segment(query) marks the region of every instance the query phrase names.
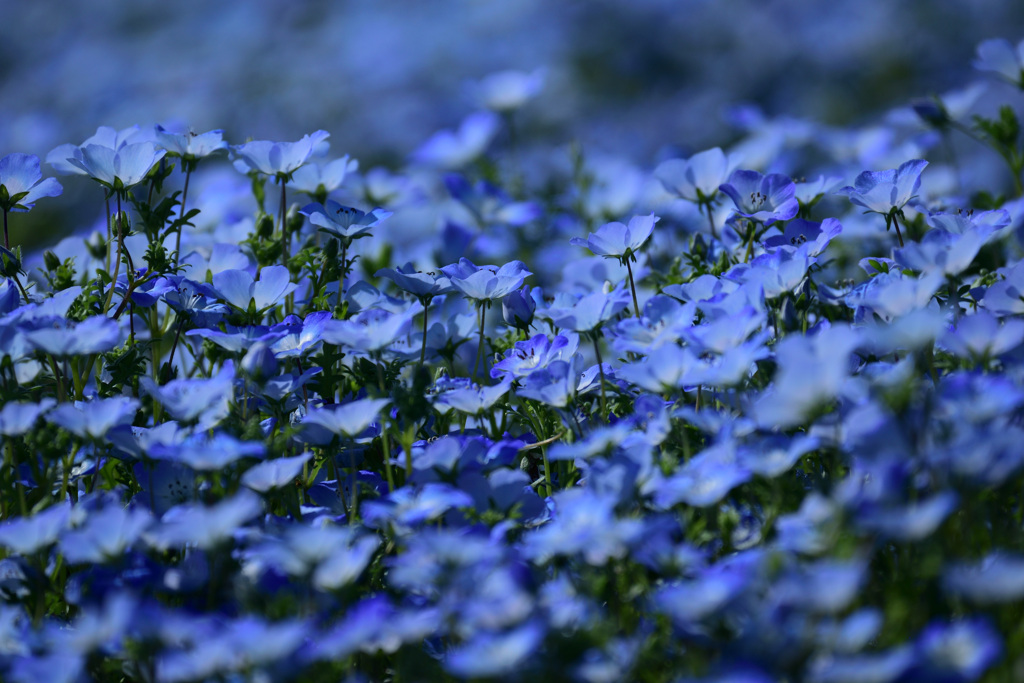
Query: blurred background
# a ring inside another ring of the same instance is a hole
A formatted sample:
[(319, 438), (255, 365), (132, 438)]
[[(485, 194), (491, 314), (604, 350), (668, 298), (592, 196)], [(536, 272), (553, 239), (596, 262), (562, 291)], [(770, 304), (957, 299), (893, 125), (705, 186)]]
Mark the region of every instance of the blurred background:
[[(59, 143), (80, 143), (99, 127), (178, 122), (200, 132), (221, 127), (232, 144), (253, 139), (293, 140), (320, 128), (330, 131), (331, 155), (352, 154), (364, 169), (378, 164), (397, 167), (438, 128), (452, 128), (480, 105), (476, 83), (494, 71), (545, 69), (546, 83), (542, 94), (516, 115), (518, 132), (543, 147), (576, 142), (589, 151), (618, 156), (649, 169), (665, 156), (687, 154), (737, 139), (753, 112), (812, 120), (835, 126), (856, 124), (914, 98), (962, 86), (977, 75), (970, 67), (976, 44), (987, 37), (1024, 37), (1024, 3), (1001, 0), (722, 0), (430, 0), (333, 1), (329, 0), (249, 0), (240, 3), (197, 0), (0, 1), (0, 151), (45, 154)], [(759, 109), (734, 109), (745, 102)]]

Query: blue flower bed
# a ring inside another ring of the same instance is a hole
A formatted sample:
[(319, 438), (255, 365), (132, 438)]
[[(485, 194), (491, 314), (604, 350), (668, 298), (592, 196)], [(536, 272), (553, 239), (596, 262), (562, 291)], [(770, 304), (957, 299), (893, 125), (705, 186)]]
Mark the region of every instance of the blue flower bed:
[[(744, 140), (638, 170), (573, 149), (534, 159), (514, 134), (516, 117), (545, 88), (544, 71), (498, 73), (482, 86), (485, 108), (424, 142), (401, 170), (368, 169), (331, 154), (325, 130), (288, 142), (256, 140), (230, 146), (220, 131), (101, 127), (84, 143), (57, 146), (44, 160), (64, 181), (44, 177), (39, 157), (15, 153), (0, 159), (0, 207), (4, 222), (0, 293), (0, 678), (12, 681), (403, 681), (436, 680), (812, 682), (1015, 681), (1024, 676), (1024, 180), (1024, 143), (1014, 107), (969, 115), (982, 86), (924, 102), (887, 123), (884, 146), (808, 121), (757, 119)], [(38, 202), (57, 203), (64, 182), (93, 186), (99, 224), (38, 254), (23, 253), (8, 229)], [(977, 48), (981, 84), (1007, 101), (1024, 87), (1024, 45), (990, 39)], [(965, 192), (968, 172), (1005, 182), (1006, 190)], [(975, 148), (969, 171), (951, 151), (956, 137)]]

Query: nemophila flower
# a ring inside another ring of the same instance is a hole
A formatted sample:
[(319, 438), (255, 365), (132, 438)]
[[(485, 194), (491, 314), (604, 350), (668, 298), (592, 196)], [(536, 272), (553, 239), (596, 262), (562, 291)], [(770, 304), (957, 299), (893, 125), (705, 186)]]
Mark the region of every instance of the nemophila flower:
[(977, 70), (993, 72), (1017, 87), (1024, 89), (1024, 39), (1015, 46), (1005, 39), (990, 39), (981, 42), (977, 47), (978, 58), (972, 63)]
[(263, 458), (266, 452), (266, 447), (262, 442), (242, 441), (222, 432), (210, 435), (204, 431), (188, 437), (181, 441), (169, 444), (161, 443), (155, 444), (147, 451), (147, 455), (154, 459), (184, 464), (196, 471), (207, 471), (216, 472), (235, 462), (245, 458)]
[(478, 266), (468, 259), (462, 257), (458, 263), (442, 267), (442, 271), (449, 279), (453, 288), (468, 298), (480, 302), (500, 299), (523, 286), (525, 278), (532, 274), (521, 261), (514, 260), (497, 267), (488, 265)]
[(734, 488), (751, 479), (751, 472), (738, 461), (733, 445), (726, 441), (712, 446), (695, 456), (675, 473), (656, 484), (654, 495), (655, 504), (661, 509), (668, 509), (681, 502), (697, 507), (705, 507), (716, 504)]
[(688, 160), (672, 159), (661, 163), (655, 170), (655, 176), (662, 184), (666, 191), (683, 199), (700, 204), (706, 204), (712, 200), (735, 166), (736, 160), (726, 156), (722, 150), (717, 147), (694, 154)]
[(462, 123), (457, 131), (443, 130), (437, 133), (412, 154), (412, 160), (417, 163), (448, 169), (457, 169), (464, 166), (478, 157), (484, 152), (497, 132), (501, 120), (497, 115), (487, 110), (470, 114)]
[(127, 548), (140, 538), (153, 522), (152, 514), (144, 508), (136, 507), (123, 508), (119, 505), (109, 504), (97, 510), (90, 511), (84, 521), (62, 535), (59, 544), (60, 551), (68, 562), (74, 564), (95, 563), (100, 564), (122, 558)]
[(448, 652), (443, 663), (446, 670), (457, 677), (466, 678), (476, 678), (502, 676), (515, 672), (540, 647), (546, 632), (544, 625), (540, 620), (531, 620), (515, 628), (504, 632), (480, 632)]
[(104, 146), (116, 151), (128, 144), (151, 141), (152, 131), (143, 131), (138, 124), (121, 130), (105, 126), (98, 127), (95, 133), (84, 141), (81, 145), (66, 144), (60, 145), (49, 152), (45, 161), (54, 168), (58, 173), (66, 175), (90, 175), (89, 172), (70, 162), (72, 158), (82, 160), (82, 151), (84, 147), (91, 145)]
[(823, 654), (816, 657), (808, 666), (809, 680), (819, 683), (878, 683), (905, 680), (901, 678), (915, 662), (915, 654), (910, 646), (904, 645), (882, 651), (858, 654)]
[(574, 303), (568, 306), (551, 307), (537, 312), (537, 316), (549, 320), (561, 330), (583, 333), (596, 331), (605, 323), (617, 315), (629, 305), (629, 292), (621, 287), (606, 291), (598, 291), (582, 296)]
[(241, 145), (232, 146), (231, 150), (236, 159), (235, 167), (243, 172), (255, 171), (276, 178), (290, 179), (291, 174), (307, 162), (318, 145), (329, 137), (329, 132), (319, 130), (312, 134), (308, 134), (295, 142), (250, 141)]
[(791, 437), (779, 434), (773, 434), (750, 440), (740, 445), (737, 452), (738, 459), (746, 468), (759, 475), (767, 477), (777, 477), (790, 470), (803, 456), (819, 447), (821, 441), (816, 437), (804, 434)]
[(308, 216), (310, 223), (318, 227), (321, 231), (347, 243), (352, 240), (368, 236), (372, 228), (377, 226), (384, 220), (391, 216), (391, 212), (376, 208), (369, 212), (365, 212), (356, 208), (342, 205), (332, 200), (328, 200), (325, 204), (311, 203), (299, 210), (302, 214)]
[(301, 325), (287, 325), (281, 324), (273, 326), (270, 331), (274, 334), (283, 333), (282, 337), (268, 342), (276, 357), (280, 359), (306, 356), (317, 348), (320, 343), (323, 330), (331, 316), (330, 312), (318, 311), (309, 314), (303, 319)]
[(175, 132), (167, 129), (158, 124), (155, 128), (157, 144), (167, 151), (170, 155), (179, 157), (186, 162), (193, 162), (211, 155), (221, 150), (225, 150), (229, 147), (223, 139), (223, 130), (218, 129), (199, 134), (189, 130), (182, 132)]
[(11, 401), (4, 404), (0, 411), (0, 434), (7, 436), (20, 436), (31, 430), (41, 416), (58, 403), (53, 398), (47, 397), (42, 399), (37, 403)]
[(213, 275), (213, 287), (221, 299), (233, 307), (242, 311), (254, 310), (259, 313), (275, 306), (299, 286), (290, 281), (290, 273), (286, 267), (277, 265), (263, 267), (257, 281), (248, 271), (238, 270), (225, 270)]
[(719, 186), (719, 190), (732, 200), (737, 214), (767, 225), (777, 221), (785, 221), (795, 217), (799, 209), (799, 203), (795, 196), (795, 186), (791, 179), (781, 174), (772, 174), (765, 176), (756, 171), (744, 170), (735, 170), (729, 177), (727, 181)]
[(836, 560), (829, 558), (792, 567), (775, 583), (773, 595), (781, 604), (815, 614), (835, 614), (845, 609), (858, 595), (864, 582), (866, 573), (866, 563), (861, 559)]
[(511, 327), (526, 332), (531, 325), (538, 301), (531, 295), (531, 288), (525, 284), (522, 289), (511, 292), (502, 298), (502, 317), (504, 322)]
[(158, 149), (153, 142), (146, 141), (131, 144), (127, 144), (115, 149), (107, 146), (90, 144), (81, 148), (81, 158), (71, 157), (66, 161), (81, 170), (105, 187), (115, 191), (121, 192), (141, 182), (149, 172), (167, 153), (165, 149)]
[(416, 489), (407, 486), (396, 489), (383, 498), (376, 500), (368, 500), (363, 503), (361, 513), (365, 524), (372, 528), (383, 528), (390, 524), (394, 525), (404, 532), (436, 520), (451, 510), (466, 507), (473, 507), (472, 497), (465, 492), (448, 484), (438, 483), (428, 483)]
[(656, 611), (666, 614), (680, 627), (689, 629), (699, 625), (704, 620), (726, 609), (732, 601), (738, 598), (755, 578), (754, 567), (740, 555), (740, 560), (732, 563), (725, 561), (699, 570), (694, 578), (662, 586), (651, 597), (651, 605)]
[(850, 292), (845, 298), (847, 305), (853, 308), (861, 308), (877, 315), (886, 322), (928, 306), (933, 296), (946, 280), (941, 272), (928, 272), (917, 278), (909, 277), (898, 271), (878, 275)]
[(700, 365), (698, 358), (689, 350), (674, 344), (666, 344), (650, 351), (648, 357), (643, 361), (625, 364), (616, 371), (616, 376), (642, 389), (657, 393), (670, 392), (689, 384), (695, 384), (692, 378), (694, 370)]
[(470, 415), (480, 415), (491, 409), (510, 390), (513, 380), (510, 376), (495, 385), (482, 387), (476, 386), (444, 392), (435, 398), (434, 403), (435, 407), (451, 408)]
[(362, 399), (343, 404), (325, 407), (309, 411), (302, 420), (304, 437), (314, 443), (329, 443), (334, 436), (353, 438), (360, 437), (373, 423), (377, 422), (382, 410), (389, 403), (389, 399)]
[(1020, 345), (1024, 340), (1024, 321), (1017, 319), (1006, 319), (1001, 326), (996, 316), (983, 309), (973, 314), (960, 317), (955, 329), (946, 331), (938, 341), (941, 345), (959, 357), (980, 359), (998, 356)]
[(804, 244), (793, 250), (778, 249), (757, 256), (748, 263), (735, 264), (723, 277), (743, 283), (752, 283), (762, 288), (765, 300), (771, 300), (795, 290), (802, 284), (811, 265), (817, 260), (809, 254), (810, 244)]
[(373, 277), (383, 277), (392, 281), (396, 286), (420, 299), (429, 298), (450, 292), (452, 288), (448, 277), (439, 272), (420, 272), (411, 263), (407, 263), (396, 269), (387, 268), (378, 270)]
[(498, 186), (482, 180), (472, 184), (461, 174), (449, 173), (443, 177), (445, 187), (451, 195), (469, 210), (474, 221), (481, 227), (497, 225), (506, 225), (519, 226), (524, 225), (536, 219), (544, 212), (540, 204), (530, 201), (516, 202)]
[(489, 109), (500, 112), (509, 112), (520, 108), (529, 101), (537, 96), (543, 88), (547, 71), (542, 68), (529, 72), (510, 70), (500, 71), (492, 73), (483, 78), (474, 88), (481, 105)]
[(208, 339), (217, 346), (235, 353), (244, 353), (254, 345), (260, 343), (271, 345), (286, 336), (287, 332), (283, 329), (272, 330), (270, 326), (260, 325), (250, 325), (238, 327), (226, 323), (223, 330), (217, 328), (201, 327), (185, 332), (185, 336)]
[(668, 296), (656, 295), (645, 302), (640, 318), (632, 317), (621, 320), (610, 329), (611, 345), (617, 352), (647, 354), (664, 345), (677, 343), (681, 339), (682, 331), (692, 326), (697, 313), (695, 304), (682, 304)]
[(766, 325), (766, 317), (764, 312), (751, 306), (746, 306), (729, 315), (721, 315), (714, 318), (706, 324), (692, 326), (681, 330), (682, 337), (691, 345), (703, 352), (712, 352), (720, 354), (743, 343), (749, 336)]
[(977, 233), (956, 234), (942, 230), (931, 230), (918, 242), (910, 242), (894, 252), (893, 257), (899, 266), (924, 273), (937, 272), (947, 276), (957, 275), (969, 268), (984, 243), (983, 237)]
[(835, 193), (847, 196), (853, 204), (863, 207), (869, 212), (879, 213), (885, 216), (887, 231), (891, 225), (895, 224), (901, 247), (903, 241), (896, 218), (904, 218), (902, 211), (905, 206), (916, 194), (920, 186), (920, 174), (927, 165), (927, 161), (918, 159), (905, 162), (896, 169), (877, 172), (865, 171), (858, 175), (853, 186), (842, 187)]
[(161, 387), (147, 375), (139, 378), (140, 389), (160, 403), (175, 419), (187, 422), (199, 419), (198, 429), (211, 429), (228, 415), (229, 405), (234, 396), (235, 370), (233, 361), (227, 360), (217, 374), (208, 379), (183, 379), (173, 380)]
[(137, 462), (133, 467), (133, 473), (142, 490), (134, 500), (140, 504), (145, 505), (156, 515), (162, 515), (176, 505), (193, 502), (197, 496), (199, 483), (196, 477), (195, 471), (183, 464), (164, 460), (154, 462)]
[(633, 216), (628, 225), (618, 222), (607, 223), (599, 227), (596, 233), (590, 233), (587, 240), (579, 238), (572, 238), (569, 243), (579, 246), (589, 248), (595, 255), (623, 259), (631, 258), (633, 254), (641, 248), (650, 236), (654, 226), (660, 219), (652, 214), (645, 216)]
[(0, 523), (0, 545), (20, 555), (29, 555), (56, 542), (59, 536), (71, 523), (71, 505), (58, 503), (47, 508), (29, 517), (17, 517)]
[(537, 369), (545, 367), (553, 361), (571, 359), (579, 348), (579, 336), (571, 333), (565, 336), (559, 335), (551, 338), (541, 333), (527, 340), (515, 343), (512, 349), (508, 350), (502, 360), (494, 364), (491, 369), (491, 377), (498, 378), (504, 376), (511, 376), (515, 378), (524, 378)]
[(245, 471), (241, 479), (241, 484), (259, 493), (264, 493), (276, 488), (284, 488), (293, 482), (302, 472), (304, 466), (312, 457), (312, 453), (306, 452), (297, 456), (276, 458), (259, 463)]
[(95, 439), (102, 439), (109, 430), (117, 426), (130, 424), (141, 406), (140, 402), (133, 398), (120, 396), (112, 398), (96, 399), (86, 402), (62, 403), (45, 415), (47, 420), (82, 438)]
[(809, 337), (787, 336), (774, 347), (778, 368), (772, 387), (754, 403), (753, 411), (758, 423), (770, 428), (783, 428), (798, 425), (835, 399), (851, 371), (848, 360), (851, 353), (859, 344), (858, 336), (851, 328), (836, 324)]
[(810, 243), (807, 252), (809, 256), (815, 257), (821, 254), (832, 240), (842, 232), (842, 224), (836, 218), (827, 218), (821, 223), (800, 219), (796, 219), (787, 223), (782, 234), (766, 237), (763, 242), (764, 247), (768, 249), (774, 248), (797, 249), (806, 243)]
[(857, 525), (875, 532), (884, 538), (906, 542), (922, 540), (932, 535), (942, 522), (956, 509), (958, 500), (954, 492), (944, 491), (909, 505), (869, 505), (864, 509), (856, 512), (855, 519)]
[(962, 562), (955, 562), (946, 567), (943, 577), (943, 587), (946, 592), (979, 605), (992, 605), (1013, 602), (1024, 596), (1024, 559), (1020, 555), (1003, 552), (992, 552), (980, 561)]
[(1024, 261), (1019, 261), (1000, 273), (1004, 275), (1004, 279), (997, 281), (987, 289), (980, 303), (988, 310), (997, 315), (1004, 316), (1024, 313)]
[(326, 320), (321, 338), (324, 342), (342, 346), (358, 354), (374, 355), (378, 354), (391, 345), (408, 331), (415, 316), (423, 311), (423, 306), (416, 301), (403, 312), (391, 313), (382, 309), (367, 309), (347, 320)]
[(934, 621), (922, 631), (915, 644), (919, 664), (911, 669), (909, 679), (971, 681), (978, 680), (997, 660), (1003, 653), (1002, 638), (989, 621), (981, 616), (944, 623)]
[(35, 201), (43, 197), (55, 197), (62, 193), (63, 188), (55, 178), (42, 179), (38, 156), (14, 153), (0, 159), (0, 209), (5, 213), (27, 211), (33, 208)]
[(360, 163), (346, 155), (340, 158), (323, 164), (315, 163), (307, 163), (292, 173), (291, 179), (288, 184), (288, 188), (305, 193), (321, 204), (325, 202), (328, 195), (342, 186), (349, 174), (357, 171)]
[(24, 334), (31, 344), (42, 351), (61, 357), (101, 353), (109, 351), (121, 343), (121, 331), (117, 322), (103, 315), (88, 317), (80, 323), (71, 323), (63, 318), (54, 319), (51, 324), (25, 331)]
[(587, 489), (572, 488), (554, 494), (555, 511), (551, 520), (522, 537), (522, 553), (534, 562), (544, 564), (557, 557), (576, 557), (593, 566), (604, 566), (610, 559), (625, 557), (631, 545), (641, 539), (644, 530), (643, 523), (638, 519), (617, 517), (614, 511), (615, 499), (600, 495)]
[(211, 506), (196, 504), (179, 505), (165, 512), (159, 523), (150, 528), (144, 535), (146, 542), (158, 550), (191, 546), (204, 550), (209, 550), (230, 539), (238, 528), (263, 512), (263, 503), (259, 496), (247, 490), (243, 490)]

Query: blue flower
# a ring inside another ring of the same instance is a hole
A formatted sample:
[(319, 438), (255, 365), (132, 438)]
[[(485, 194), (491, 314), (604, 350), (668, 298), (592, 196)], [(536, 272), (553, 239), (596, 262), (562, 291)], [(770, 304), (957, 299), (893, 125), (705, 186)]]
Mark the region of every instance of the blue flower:
[(312, 453), (306, 452), (297, 456), (276, 458), (262, 462), (246, 470), (241, 479), (241, 484), (259, 493), (265, 493), (272, 489), (285, 487), (301, 474), (304, 466), (312, 457)]
[(451, 169), (457, 169), (471, 162), (483, 153), (497, 132), (500, 121), (497, 115), (487, 110), (469, 115), (462, 123), (457, 132), (443, 130), (437, 133), (412, 154), (412, 161), (426, 165)]
[(368, 236), (372, 228), (393, 214), (380, 208), (367, 212), (351, 207), (342, 205), (332, 200), (328, 200), (325, 205), (318, 203), (310, 203), (298, 211), (308, 217), (311, 224), (319, 227), (320, 231), (333, 236), (345, 243), (358, 238)]
[(509, 112), (521, 108), (524, 104), (538, 95), (543, 88), (546, 75), (545, 69), (537, 69), (529, 73), (515, 70), (508, 70), (491, 73), (482, 79), (475, 87), (481, 105), (498, 112)]
[(149, 172), (166, 154), (166, 150), (158, 149), (154, 143), (146, 141), (132, 144), (128, 144), (116, 149), (100, 145), (90, 144), (81, 148), (81, 158), (71, 157), (66, 160), (81, 170), (105, 187), (120, 192), (141, 182)]
[(158, 524), (151, 528), (145, 535), (146, 541), (155, 548), (163, 550), (191, 545), (204, 550), (211, 549), (224, 542), (230, 540), (238, 528), (263, 512), (263, 504), (259, 496), (247, 490), (242, 491), (209, 507), (198, 504), (188, 504), (176, 506), (165, 513)]
[(448, 653), (444, 661), (445, 668), (456, 677), (471, 679), (503, 676), (517, 671), (535, 652), (541, 646), (546, 630), (540, 620), (532, 620), (511, 630), (497, 633), (483, 632), (478, 633)]
[(39, 198), (59, 196), (63, 189), (59, 182), (54, 178), (42, 179), (39, 157), (33, 155), (19, 154), (9, 154), (0, 160), (0, 209), (5, 213), (12, 211), (28, 211)]
[(322, 204), (326, 199), (327, 195), (342, 186), (348, 174), (357, 171), (359, 166), (358, 161), (346, 155), (343, 157), (324, 164), (308, 163), (293, 172), (288, 187), (294, 190), (303, 192)]
[(537, 304), (536, 300), (530, 295), (530, 287), (525, 284), (522, 289), (511, 292), (502, 298), (502, 318), (506, 324), (518, 330), (527, 331), (532, 323)]
[(175, 419), (190, 422), (198, 419), (198, 429), (208, 429), (216, 425), (227, 416), (234, 393), (235, 370), (233, 361), (227, 360), (216, 375), (208, 379), (182, 379), (174, 380), (161, 387), (151, 378), (143, 375), (139, 379), (140, 389), (160, 403)]
[(799, 209), (799, 203), (795, 196), (795, 184), (786, 176), (779, 174), (763, 175), (757, 171), (747, 170), (737, 170), (732, 173), (727, 181), (719, 186), (719, 190), (731, 198), (734, 204), (736, 213), (766, 225), (779, 221), (785, 221), (795, 217)]
[(266, 446), (261, 442), (241, 441), (227, 434), (219, 432), (211, 436), (204, 431), (190, 436), (179, 442), (168, 444), (155, 444), (148, 451), (147, 455), (154, 459), (184, 464), (196, 471), (204, 471), (215, 472), (243, 458), (263, 458), (266, 452)]
[(88, 317), (80, 323), (71, 323), (62, 318), (54, 320), (52, 325), (44, 326), (25, 332), (25, 336), (34, 346), (48, 353), (61, 357), (102, 353), (114, 348), (121, 342), (121, 331), (117, 322), (103, 315)]
[(213, 275), (213, 287), (221, 299), (237, 309), (247, 311), (252, 306), (257, 313), (261, 313), (276, 305), (299, 286), (290, 281), (290, 273), (285, 266), (275, 265), (265, 267), (260, 271), (259, 280), (255, 280), (247, 271), (230, 269), (219, 272)]
[(903, 241), (896, 218), (904, 218), (902, 211), (905, 205), (915, 196), (920, 186), (920, 174), (927, 165), (927, 161), (916, 159), (902, 163), (897, 169), (878, 172), (864, 171), (856, 178), (853, 186), (845, 186), (834, 193), (847, 196), (853, 204), (863, 207), (869, 212), (879, 213), (885, 216), (887, 229), (895, 222), (900, 243), (903, 247)]
[(468, 298), (480, 302), (500, 299), (523, 285), (525, 278), (532, 274), (521, 261), (511, 261), (498, 268), (494, 266), (477, 266), (466, 258), (461, 258), (457, 264), (446, 266), (441, 269), (450, 280), (453, 287)]
[(596, 291), (583, 296), (570, 306), (564, 307), (553, 307), (537, 312), (537, 316), (548, 319), (559, 329), (582, 333), (595, 332), (606, 322), (616, 316), (629, 305), (630, 295), (629, 290), (619, 287), (608, 291)]
[(555, 360), (570, 360), (579, 348), (579, 337), (574, 334), (556, 336), (552, 339), (543, 334), (538, 334), (528, 340), (515, 343), (512, 349), (507, 350), (503, 359), (491, 367), (491, 376), (495, 378), (507, 375), (517, 378), (524, 378), (537, 369), (545, 367)]
[(451, 283), (447, 276), (432, 272), (427, 273), (418, 271), (411, 263), (407, 263), (396, 269), (386, 268), (377, 271), (374, 276), (387, 278), (394, 282), (399, 288), (421, 299), (429, 298), (452, 291)]
[[(325, 430), (332, 435), (354, 438), (361, 436), (379, 417), (382, 410), (390, 401), (386, 399), (362, 399), (343, 404), (330, 406), (308, 412), (302, 421), (303, 425), (309, 433), (309, 426), (315, 426)], [(331, 441), (329, 436), (327, 442)]]
[(221, 150), (225, 150), (229, 147), (223, 139), (223, 130), (212, 130), (201, 134), (197, 134), (190, 130), (180, 133), (170, 131), (157, 124), (156, 129), (156, 142), (167, 151), (169, 155), (180, 157), (186, 162), (194, 162)]
[(660, 219), (652, 214), (645, 216), (634, 216), (630, 221), (628, 226), (620, 222), (607, 223), (599, 227), (596, 233), (590, 233), (586, 241), (579, 238), (572, 238), (569, 243), (589, 248), (595, 255), (623, 259), (631, 258), (635, 261), (634, 253), (640, 249), (650, 236), (654, 226)]
[(64, 403), (56, 407), (45, 416), (47, 420), (82, 438), (101, 439), (115, 426), (129, 424), (134, 420), (136, 413), (141, 406), (140, 402), (133, 398), (119, 396), (114, 398), (98, 399), (87, 402)]
[(1015, 46), (1005, 39), (990, 39), (981, 42), (977, 48), (978, 59), (973, 62), (973, 66), (980, 70), (993, 72), (1017, 87), (1024, 89), (1024, 39)]
[(292, 142), (253, 141), (233, 147), (231, 149), (237, 160), (234, 166), (243, 172), (254, 171), (270, 176), (288, 180), (295, 171), (308, 161), (317, 146), (330, 135), (325, 131), (319, 130), (314, 133), (305, 135), (298, 141)]
[(662, 184), (666, 191), (683, 199), (700, 204), (706, 204), (711, 201), (734, 167), (734, 160), (727, 157), (721, 149), (716, 147), (693, 155), (687, 160), (671, 159), (660, 164), (655, 171), (655, 176)]

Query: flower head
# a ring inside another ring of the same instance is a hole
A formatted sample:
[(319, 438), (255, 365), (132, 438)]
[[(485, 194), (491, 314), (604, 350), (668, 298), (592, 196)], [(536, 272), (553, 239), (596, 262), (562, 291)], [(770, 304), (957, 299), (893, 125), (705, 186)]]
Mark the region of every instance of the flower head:
[(776, 221), (784, 221), (793, 218), (799, 210), (799, 203), (795, 196), (795, 184), (786, 176), (779, 174), (763, 175), (757, 171), (747, 170), (735, 170), (725, 182), (718, 189), (731, 198), (738, 214), (768, 225)]
[(312, 134), (306, 135), (298, 141), (292, 142), (253, 141), (231, 148), (237, 159), (235, 167), (244, 172), (255, 171), (270, 176), (290, 179), (291, 174), (307, 162), (317, 145), (326, 139), (330, 134), (325, 131), (319, 130)]
[(853, 186), (846, 186), (836, 191), (836, 193), (848, 196), (851, 202), (868, 210), (886, 215), (898, 212), (913, 198), (920, 186), (920, 174), (929, 162), (917, 159), (905, 162), (896, 169), (877, 172), (866, 171), (857, 176)]
[(157, 148), (154, 143), (146, 141), (137, 143), (124, 145), (117, 149), (100, 145), (90, 144), (81, 148), (81, 158), (71, 157), (67, 159), (68, 163), (80, 169), (99, 183), (114, 190), (122, 191), (135, 185), (142, 181), (153, 167), (166, 155), (166, 150)]
[(59, 182), (54, 178), (41, 179), (40, 162), (38, 156), (14, 153), (0, 159), (0, 211), (27, 211), (31, 209), (35, 201), (42, 197), (52, 197), (60, 195), (63, 189)]
[(586, 242), (580, 238), (574, 238), (570, 240), (572, 244), (589, 248), (595, 255), (622, 259), (632, 257), (634, 252), (638, 251), (651, 235), (654, 225), (660, 219), (653, 214), (646, 216), (634, 216), (630, 221), (628, 226), (620, 222), (613, 222), (604, 224), (594, 233), (590, 233)]

